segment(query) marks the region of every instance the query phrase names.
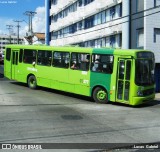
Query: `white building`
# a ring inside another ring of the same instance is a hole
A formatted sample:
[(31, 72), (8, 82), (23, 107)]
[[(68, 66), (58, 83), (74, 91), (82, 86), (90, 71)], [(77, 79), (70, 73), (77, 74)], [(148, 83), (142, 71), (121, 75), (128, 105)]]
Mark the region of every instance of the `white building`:
[(122, 5), (121, 0), (115, 1), (114, 2), (110, 0), (109, 1), (105, 0), (78, 0), (72, 1), (66, 0), (53, 0), (51, 2), (50, 17), (51, 21), (50, 30), (51, 39), (50, 44), (53, 45), (79, 44), (81, 46), (90, 47), (88, 46), (95, 47), (108, 46), (117, 47), (121, 47), (122, 45), (122, 40), (121, 42), (122, 36), (122, 24), (118, 24), (122, 22), (123, 22), (122, 13)]
[[(0, 53), (4, 54), (5, 46), (5, 45), (10, 44), (17, 44), (17, 36), (13, 35), (10, 36), (6, 35), (0, 35)], [(19, 38), (19, 43), (22, 44), (24, 43), (24, 41), (22, 37)]]
[(25, 39), (25, 45), (29, 45), (30, 43), (28, 42), (32, 41), (32, 44), (45, 44), (45, 33), (34, 33), (32, 38), (28, 39), (28, 37), (24, 37)]
[[(160, 90), (160, 18), (160, 0), (46, 0), (46, 12), (49, 11), (48, 15), (48, 19), (46, 23), (46, 34), (50, 45), (61, 46), (71, 44), (75, 44), (80, 46), (91, 47), (113, 47), (127, 49), (141, 49), (150, 50), (154, 51), (155, 55), (156, 63), (156, 83), (159, 92)], [(47, 32), (48, 27), (48, 34)]]

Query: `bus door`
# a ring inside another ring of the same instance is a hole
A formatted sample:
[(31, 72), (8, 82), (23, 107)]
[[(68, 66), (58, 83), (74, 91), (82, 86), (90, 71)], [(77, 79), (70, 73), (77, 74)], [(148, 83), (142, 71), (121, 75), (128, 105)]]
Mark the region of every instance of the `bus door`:
[(128, 102), (129, 104), (130, 98), (130, 86), (131, 88), (130, 81), (131, 71), (132, 59), (119, 59), (118, 64), (117, 79), (117, 87), (116, 100), (119, 102), (126, 102), (126, 103)]
[(15, 79), (17, 79), (18, 75), (18, 54), (19, 54), (17, 50), (13, 50), (12, 53), (12, 69), (11, 67), (12, 71), (11, 74), (12, 72), (11, 76), (13, 76), (10, 78)]

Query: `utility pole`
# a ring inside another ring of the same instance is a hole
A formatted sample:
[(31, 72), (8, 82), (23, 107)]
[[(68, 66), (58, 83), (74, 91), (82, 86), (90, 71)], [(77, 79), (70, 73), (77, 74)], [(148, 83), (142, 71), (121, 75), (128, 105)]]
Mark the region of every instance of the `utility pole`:
[(50, 0), (45, 0), (45, 6), (46, 10), (44, 11), (46, 11), (45, 16), (45, 22), (46, 26), (45, 33), (45, 44), (48, 45), (49, 45), (50, 38), (49, 35), (49, 26), (50, 22), (49, 24), (50, 20), (49, 22), (49, 15), (50, 17), (49, 13), (50, 15), (49, 11), (50, 13), (49, 9), (50, 10), (49, 6), (50, 4)]
[(22, 22), (24, 22), (19, 20), (14, 20), (14, 22), (17, 22), (17, 27), (16, 25), (17, 29), (17, 44), (19, 44), (19, 30), (20, 26), (19, 23)]
[(13, 25), (6, 25), (6, 26), (9, 31), (9, 42), (11, 45), (11, 34), (13, 31), (12, 32), (13, 28)]
[(35, 12), (31, 11), (27, 11), (23, 14), (29, 17), (29, 23), (28, 27), (29, 25), (28, 32), (26, 35), (27, 38), (29, 42), (29, 44), (32, 44), (33, 32), (32, 23), (32, 19), (35, 14), (38, 14)]

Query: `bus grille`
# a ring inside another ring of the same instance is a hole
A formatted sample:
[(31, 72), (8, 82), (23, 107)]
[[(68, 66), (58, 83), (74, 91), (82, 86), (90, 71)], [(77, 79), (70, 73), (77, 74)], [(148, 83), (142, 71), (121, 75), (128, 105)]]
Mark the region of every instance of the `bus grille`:
[(151, 89), (145, 90), (143, 91), (143, 95), (146, 96), (153, 94), (155, 91), (155, 89), (153, 88)]

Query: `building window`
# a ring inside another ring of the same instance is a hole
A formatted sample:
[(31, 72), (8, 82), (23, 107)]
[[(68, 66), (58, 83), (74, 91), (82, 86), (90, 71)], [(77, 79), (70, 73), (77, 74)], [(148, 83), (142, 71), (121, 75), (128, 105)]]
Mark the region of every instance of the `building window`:
[(160, 5), (160, 0), (154, 0), (154, 7), (155, 7)]
[(53, 5), (57, 5), (58, 0), (51, 0), (51, 4)]
[(69, 33), (73, 33), (72, 34), (76, 32), (77, 30), (77, 24), (72, 24), (74, 25), (69, 26)]
[(116, 39), (115, 35), (111, 35), (113, 36), (110, 36), (110, 47), (115, 47)]
[(62, 38), (62, 33), (63, 35), (62, 30), (62, 29), (58, 31), (58, 38)]
[(122, 17), (122, 2), (119, 6), (119, 17)]
[(78, 6), (81, 7), (82, 5), (82, 0), (78, 0)]
[(101, 23), (105, 23), (106, 21), (106, 11), (103, 11), (101, 14), (101, 21), (102, 19)]
[(84, 6), (94, 1), (95, 0), (84, 0)]
[(56, 16), (53, 16), (53, 21), (56, 22), (57, 22), (58, 18), (58, 15), (54, 15)]
[(94, 25), (102, 24), (101, 23), (101, 13), (99, 13), (95, 15), (94, 18)]
[(101, 38), (96, 40), (95, 41), (95, 47), (98, 48), (102, 47), (102, 46), (104, 43), (103, 39)]
[(154, 7), (156, 7), (156, 1), (158, 0), (154, 0)]
[(153, 42), (156, 43), (158, 39), (160, 42), (160, 28), (154, 28), (154, 33)]
[(136, 0), (136, 6), (137, 4), (136, 9), (136, 11), (139, 12), (144, 10), (144, 1), (142, 0)]
[(119, 36), (119, 43), (118, 47), (120, 47), (121, 49), (122, 45), (122, 33), (120, 33)]
[(113, 19), (115, 15), (115, 6), (114, 6), (110, 8), (110, 20), (114, 20)]
[(141, 28), (136, 30), (137, 36), (137, 48), (142, 48), (143, 50), (144, 44), (144, 30), (145, 29)]
[(85, 20), (85, 29), (86, 29), (90, 28), (94, 26), (94, 16), (92, 16), (86, 19)]
[(82, 30), (83, 26), (83, 25), (82, 21), (81, 21), (77, 23), (77, 30)]

